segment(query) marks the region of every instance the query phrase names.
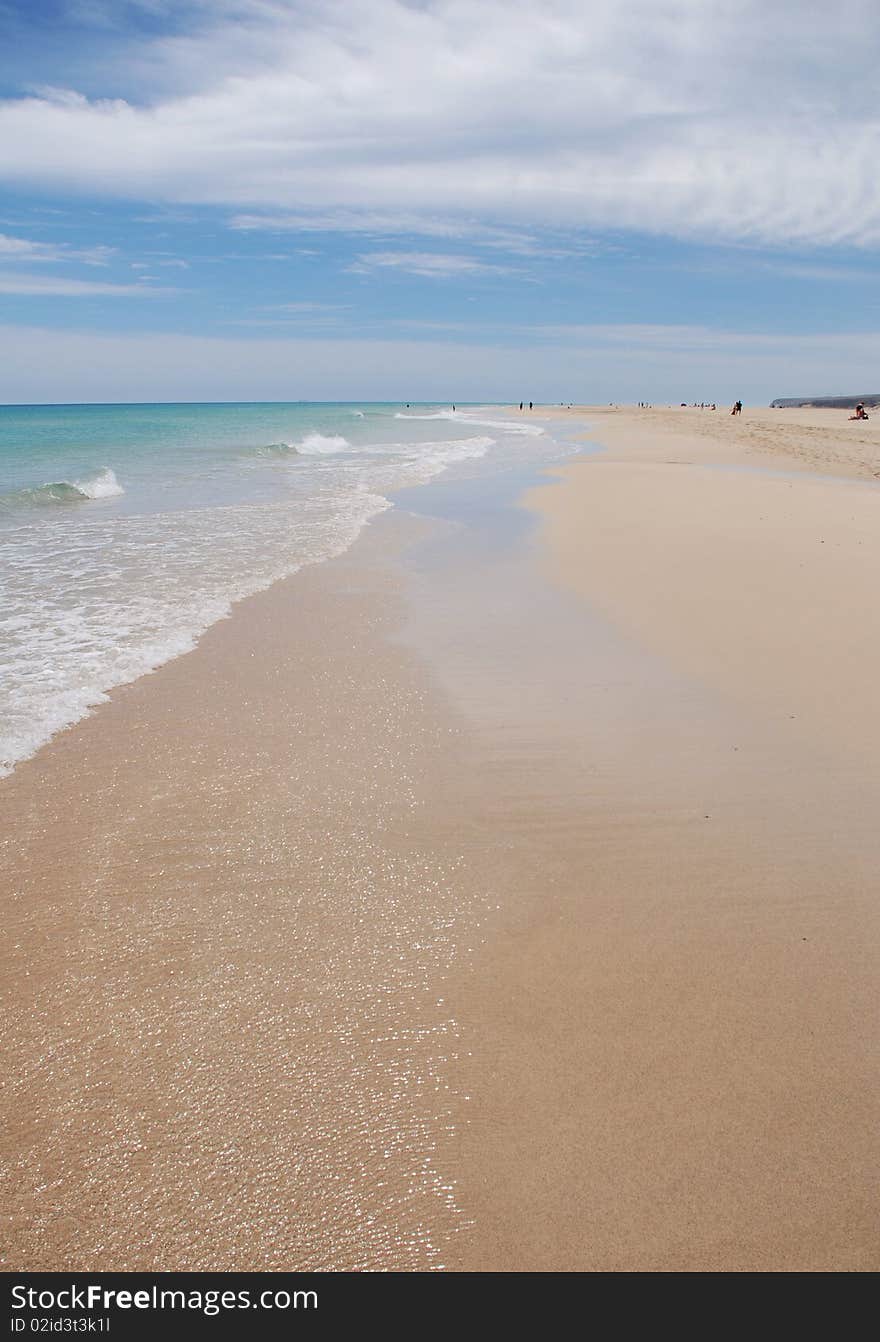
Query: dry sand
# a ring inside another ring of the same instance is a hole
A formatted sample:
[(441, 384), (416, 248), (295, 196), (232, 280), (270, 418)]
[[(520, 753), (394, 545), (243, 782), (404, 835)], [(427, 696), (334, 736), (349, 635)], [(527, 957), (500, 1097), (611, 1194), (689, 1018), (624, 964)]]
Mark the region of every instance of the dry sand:
[(4, 978), (13, 1005), (4, 1072), (13, 1079), (3, 1149), (6, 1266), (19, 1268), (786, 1269), (877, 1268), (878, 720), (871, 691), (878, 650), (870, 597), (877, 556), (874, 425), (849, 425), (833, 412), (745, 412), (741, 421), (696, 411), (590, 412), (590, 436), (607, 447), (528, 496), (537, 531), (485, 527), (481, 518), (429, 525), (396, 513), (378, 520), (349, 554), (243, 603), (191, 653), (130, 687), (3, 782)]
[[(878, 1082), (876, 1008), (880, 983), (878, 804), (880, 800), (880, 626), (872, 614), (880, 549), (880, 489), (831, 479), (831, 475), (873, 476), (880, 462), (876, 437), (830, 413), (745, 412), (742, 419), (678, 411), (596, 414), (591, 434), (607, 451), (559, 472), (563, 483), (532, 491), (528, 503), (540, 513), (538, 561), (582, 602), (569, 616), (594, 632), (556, 688), (567, 719), (557, 732), (556, 776), (570, 779), (547, 834), (532, 820), (519, 871), (534, 866), (532, 899), (508, 905), (506, 937), (496, 932), (484, 965), (493, 978), (491, 1034), (499, 1062), (466, 1140), (465, 1169), (487, 1180), (477, 1220), (483, 1231), (482, 1266), (767, 1270), (877, 1267)], [(811, 476), (766, 473), (808, 464)], [(580, 753), (581, 771), (559, 765)]]
[(596, 420), (598, 438), (610, 446), (599, 458), (565, 471), (566, 489), (549, 490), (534, 498), (547, 524), (543, 533), (554, 577), (586, 596), (596, 610), (689, 673), (779, 720), (798, 719), (797, 732), (823, 738), (830, 747), (878, 758), (880, 724), (876, 701), (880, 651), (880, 621), (874, 618), (880, 533), (880, 427), (849, 423), (840, 411), (746, 411), (742, 418), (693, 410), (623, 414)]
[(723, 461), (746, 461), (757, 466), (812, 470), (822, 473), (863, 478), (880, 477), (880, 411), (872, 411), (868, 422), (849, 421), (847, 410), (745, 408), (741, 416), (733, 416), (723, 406), (714, 411), (695, 408), (646, 408), (582, 407), (573, 411), (553, 410), (543, 413), (556, 420), (580, 422), (585, 416), (590, 420), (593, 438), (602, 442), (611, 456), (624, 453), (627, 459)]

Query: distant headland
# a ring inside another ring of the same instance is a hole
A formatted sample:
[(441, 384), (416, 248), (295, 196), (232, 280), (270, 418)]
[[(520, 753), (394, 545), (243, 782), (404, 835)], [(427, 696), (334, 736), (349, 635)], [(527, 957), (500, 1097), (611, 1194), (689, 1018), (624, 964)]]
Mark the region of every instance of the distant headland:
[(791, 408), (802, 407), (825, 408), (853, 408), (860, 402), (867, 406), (875, 406), (880, 405), (880, 393), (856, 395), (778, 398), (770, 402), (770, 408)]

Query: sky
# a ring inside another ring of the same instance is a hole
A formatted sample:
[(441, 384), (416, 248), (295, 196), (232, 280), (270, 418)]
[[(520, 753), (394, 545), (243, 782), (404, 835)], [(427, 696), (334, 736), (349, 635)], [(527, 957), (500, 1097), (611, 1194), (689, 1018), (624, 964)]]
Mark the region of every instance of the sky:
[(870, 0), (520, 0), (0, 0), (0, 401), (317, 400), (764, 402), (778, 396), (880, 391), (880, 116), (876, 108), (880, 12)]

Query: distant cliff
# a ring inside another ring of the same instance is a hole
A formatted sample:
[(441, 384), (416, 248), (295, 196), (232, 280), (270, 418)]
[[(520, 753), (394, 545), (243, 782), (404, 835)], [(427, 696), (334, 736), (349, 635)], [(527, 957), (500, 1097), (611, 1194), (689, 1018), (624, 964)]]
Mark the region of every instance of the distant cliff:
[(857, 403), (861, 402), (868, 406), (880, 406), (880, 393), (840, 396), (827, 396), (788, 398), (777, 398), (770, 403), (772, 408), (808, 407), (821, 408), (837, 408), (842, 409), (854, 407)]

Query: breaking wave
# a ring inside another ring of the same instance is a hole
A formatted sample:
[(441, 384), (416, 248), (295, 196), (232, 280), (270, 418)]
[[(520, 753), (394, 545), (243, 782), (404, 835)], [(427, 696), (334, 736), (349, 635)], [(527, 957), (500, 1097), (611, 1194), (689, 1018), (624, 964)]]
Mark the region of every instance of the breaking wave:
[(296, 448), (297, 452), (309, 455), (315, 454), (320, 455), (337, 453), (351, 446), (347, 439), (340, 435), (324, 435), (316, 432), (305, 435)]
[(450, 420), (458, 423), (498, 429), (513, 435), (528, 436), (542, 436), (545, 430), (538, 425), (526, 423), (513, 419), (502, 421), (484, 419), (458, 411), (443, 410), (421, 415), (402, 412), (396, 412), (394, 418), (408, 420)]
[(267, 444), (257, 448), (256, 455), (262, 457), (279, 457), (299, 455), (297, 447), (291, 443), (282, 441), (275, 443)]
[(54, 506), (117, 497), (125, 492), (112, 469), (105, 468), (94, 475), (71, 481), (57, 481), (0, 495), (0, 507), (9, 510), (30, 506)]

